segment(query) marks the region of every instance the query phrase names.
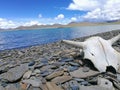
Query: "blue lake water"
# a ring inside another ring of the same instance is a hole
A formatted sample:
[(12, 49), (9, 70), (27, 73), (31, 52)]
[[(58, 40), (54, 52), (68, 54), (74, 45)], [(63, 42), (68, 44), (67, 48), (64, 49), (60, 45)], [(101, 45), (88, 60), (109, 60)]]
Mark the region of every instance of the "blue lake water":
[(89, 35), (98, 33), (103, 32), (119, 29), (120, 29), (120, 25), (107, 25), (103, 26), (86, 26), (80, 27), (66, 28), (62, 28), (48, 29), (32, 30), (25, 30), (9, 31), (1, 31), (0, 34), (0, 50), (11, 49), (15, 48), (19, 48), (26, 47), (34, 45), (38, 45), (54, 42), (64, 39), (71, 39), (80, 37)]

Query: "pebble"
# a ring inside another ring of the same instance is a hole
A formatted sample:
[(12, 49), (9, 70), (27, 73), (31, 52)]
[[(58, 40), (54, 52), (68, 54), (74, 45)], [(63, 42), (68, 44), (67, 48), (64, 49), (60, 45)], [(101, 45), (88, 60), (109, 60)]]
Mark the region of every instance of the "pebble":
[(32, 73), (32, 72), (33, 71), (29, 70), (26, 72), (25, 73), (23, 76), (23, 79), (27, 79), (30, 78), (30, 77)]
[(75, 66), (80, 66), (78, 63), (70, 62), (69, 63), (70, 65)]
[(76, 70), (80, 67), (73, 66), (69, 66), (68, 69), (69, 72), (71, 72)]
[(58, 71), (54, 72), (46, 77), (47, 80), (50, 80), (56, 77), (64, 74), (64, 73), (63, 69), (62, 71)]
[(32, 62), (29, 62), (28, 66), (33, 66), (35, 63), (35, 61), (30, 61)]
[(41, 63), (37, 65), (36, 64), (34, 68), (37, 69), (39, 69), (45, 65), (46, 64)]
[(40, 74), (41, 71), (39, 69), (35, 69), (34, 72), (36, 74)]
[(61, 58), (60, 62), (69, 62), (75, 60), (72, 58)]
[(41, 57), (40, 62), (44, 64), (48, 64), (48, 59), (44, 58), (42, 58)]

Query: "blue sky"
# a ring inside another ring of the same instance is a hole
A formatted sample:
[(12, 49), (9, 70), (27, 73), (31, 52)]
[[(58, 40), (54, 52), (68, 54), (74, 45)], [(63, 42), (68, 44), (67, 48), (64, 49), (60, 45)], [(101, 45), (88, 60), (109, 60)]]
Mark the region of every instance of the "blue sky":
[(116, 20), (120, 19), (120, 0), (0, 0), (0, 28), (12, 28), (23, 25), (24, 26), (29, 26), (37, 24), (39, 25), (46, 24), (52, 24), (56, 23), (65, 24), (69, 23), (73, 21), (78, 21), (76, 22), (83, 21), (101, 21), (112, 20)]

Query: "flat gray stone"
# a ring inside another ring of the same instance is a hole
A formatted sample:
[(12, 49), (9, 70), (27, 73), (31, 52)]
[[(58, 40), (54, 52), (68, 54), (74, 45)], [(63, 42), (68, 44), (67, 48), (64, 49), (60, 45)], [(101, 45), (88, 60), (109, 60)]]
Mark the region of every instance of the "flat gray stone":
[(114, 90), (112, 89), (107, 89), (103, 87), (100, 87), (96, 85), (97, 86), (82, 86), (81, 85), (80, 90)]
[(73, 77), (80, 78), (84, 78), (98, 74), (100, 73), (97, 71), (89, 70), (88, 72), (84, 72), (82, 67), (80, 68), (79, 69), (72, 72), (70, 72), (70, 75)]
[(5, 80), (9, 82), (14, 82), (20, 79), (23, 75), (28, 69), (28, 65), (26, 64), (22, 64), (19, 66), (15, 66), (17, 67), (12, 68), (9, 70), (7, 70), (9, 71), (0, 75), (0, 78)]
[(4, 89), (7, 90), (20, 90), (14, 86), (16, 85), (10, 84)]
[(30, 84), (34, 87), (38, 87), (37, 88), (41, 86), (42, 84), (42, 82), (38, 79), (33, 79), (35, 80), (29, 79), (28, 80), (24, 80), (21, 82), (25, 83)]
[(72, 77), (70, 76), (60, 76), (55, 78), (51, 81), (57, 84), (58, 83), (64, 83), (72, 79)]
[(50, 80), (56, 77), (64, 74), (64, 73), (63, 69), (62, 71), (58, 71), (54, 72), (46, 77), (47, 80)]

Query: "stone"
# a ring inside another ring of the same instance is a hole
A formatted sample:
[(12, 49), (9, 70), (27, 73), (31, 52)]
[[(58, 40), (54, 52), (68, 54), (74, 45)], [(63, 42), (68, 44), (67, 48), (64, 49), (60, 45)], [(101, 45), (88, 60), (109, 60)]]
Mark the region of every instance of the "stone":
[(60, 76), (64, 74), (64, 73), (63, 69), (62, 71), (58, 71), (54, 72), (46, 77), (47, 80), (50, 80), (58, 76)]
[(10, 84), (4, 89), (7, 90), (20, 90), (14, 86), (16, 85)]
[(25, 80), (23, 80), (22, 83), (25, 83), (30, 84), (34, 87), (40, 87), (42, 83), (39, 79), (33, 79), (35, 80), (29, 79)]
[(67, 68), (69, 72), (71, 72), (76, 70), (80, 67), (74, 66), (68, 66)]
[(33, 66), (35, 63), (35, 61), (30, 61), (32, 62), (29, 62), (28, 66)]
[(77, 82), (81, 82), (86, 81), (84, 79), (76, 78), (73, 79), (77, 81)]
[(23, 79), (27, 79), (30, 78), (30, 77), (32, 73), (32, 72), (33, 71), (29, 70), (23, 75)]
[(45, 77), (50, 74), (49, 71), (43, 71), (45, 72), (41, 72), (40, 75), (43, 77)]
[(41, 57), (40, 62), (44, 64), (48, 64), (48, 59), (44, 58), (42, 58)]
[(9, 82), (14, 82), (20, 79), (21, 79), (24, 74), (28, 69), (28, 66), (26, 64), (22, 64), (19, 66), (15, 66), (17, 67), (12, 68), (9, 70), (8, 71), (8, 72), (1, 74), (0, 77), (2, 79), (4, 79)]
[(72, 58), (61, 58), (60, 62), (69, 62), (75, 60)]
[(83, 72), (83, 68), (82, 67), (80, 68), (79, 69), (72, 72), (70, 72), (70, 74), (72, 77), (79, 78), (85, 78), (91, 76), (93, 76), (99, 74), (99, 72), (97, 71), (89, 70), (89, 72)]
[(40, 74), (40, 70), (38, 69), (36, 69), (35, 68), (34, 73), (39, 74)]
[(46, 84), (43, 84), (42, 86), (42, 90), (48, 90), (48, 89)]
[(58, 77), (57, 77), (53, 79), (52, 78), (52, 82), (56, 83), (56, 84), (60, 83), (61, 84), (66, 82), (72, 79), (72, 77), (70, 76), (60, 76)]
[(113, 90), (111, 89), (107, 89), (103, 87), (100, 87), (96, 85), (97, 86), (82, 86), (81, 85), (80, 90)]
[(73, 62), (69, 62), (70, 65), (75, 66), (81, 66), (77, 63)]
[(28, 86), (28, 84), (26, 83), (20, 83), (21, 89), (26, 90), (27, 90)]
[(86, 81), (84, 81), (80, 83), (81, 85), (88, 86), (90, 84)]
[(56, 85), (56, 84), (52, 82), (48, 82), (46, 83), (48, 90), (63, 90), (63, 89)]
[(38, 69), (44, 66), (46, 64), (41, 63), (37, 65), (33, 68)]
[(80, 86), (77, 81), (72, 80), (72, 81), (69, 82), (69, 83), (71, 90), (79, 90), (79, 86)]

